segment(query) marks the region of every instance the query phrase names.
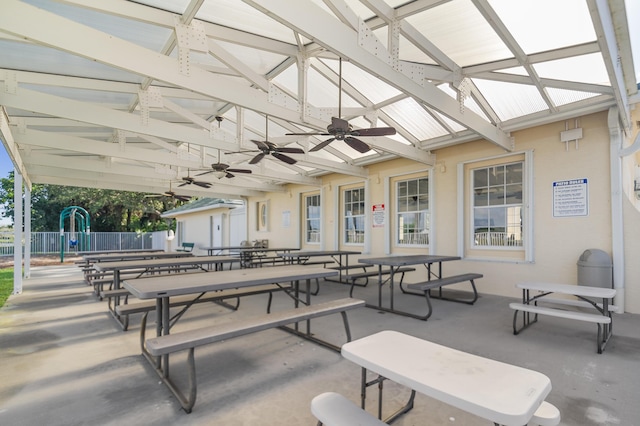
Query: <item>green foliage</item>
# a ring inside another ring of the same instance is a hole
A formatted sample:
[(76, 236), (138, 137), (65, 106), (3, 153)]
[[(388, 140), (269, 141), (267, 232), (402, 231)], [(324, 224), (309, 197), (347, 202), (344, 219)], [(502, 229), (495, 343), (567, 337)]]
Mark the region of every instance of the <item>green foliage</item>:
[[(43, 232), (58, 231), (60, 214), (63, 209), (70, 206), (79, 206), (85, 209), (90, 214), (91, 232), (146, 232), (167, 229), (167, 222), (159, 217), (162, 212), (172, 209), (183, 203), (174, 199), (165, 197), (155, 198), (146, 198), (145, 194), (133, 192), (74, 187), (42, 184), (33, 184), (31, 192), (31, 228), (33, 232)], [(12, 170), (7, 178), (0, 179), (0, 204), (6, 204), (5, 215), (13, 220), (14, 214), (14, 173)], [(64, 228), (69, 227), (68, 218)]]
[(0, 270), (0, 307), (4, 306), (7, 299), (13, 291), (13, 278), (14, 268), (5, 268)]

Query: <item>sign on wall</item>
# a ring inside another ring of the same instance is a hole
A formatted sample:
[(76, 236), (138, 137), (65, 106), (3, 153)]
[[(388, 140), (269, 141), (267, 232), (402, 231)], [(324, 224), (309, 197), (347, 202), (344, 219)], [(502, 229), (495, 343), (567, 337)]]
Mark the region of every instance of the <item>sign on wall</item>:
[(372, 221), (373, 227), (384, 227), (385, 221), (385, 217), (384, 213), (385, 211), (384, 204), (376, 204), (372, 206)]
[(585, 177), (581, 179), (577, 179), (558, 181), (553, 182), (553, 217), (560, 217), (588, 216), (588, 181)]

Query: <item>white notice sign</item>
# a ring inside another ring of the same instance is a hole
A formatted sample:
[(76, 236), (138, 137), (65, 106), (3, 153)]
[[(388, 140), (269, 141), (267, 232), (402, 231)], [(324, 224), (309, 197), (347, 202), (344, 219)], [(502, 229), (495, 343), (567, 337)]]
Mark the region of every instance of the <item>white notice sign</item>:
[(376, 204), (372, 206), (372, 211), (373, 227), (384, 227), (385, 221), (385, 209), (384, 204)]
[(553, 217), (588, 216), (588, 180), (584, 178), (582, 179), (576, 179), (553, 182)]

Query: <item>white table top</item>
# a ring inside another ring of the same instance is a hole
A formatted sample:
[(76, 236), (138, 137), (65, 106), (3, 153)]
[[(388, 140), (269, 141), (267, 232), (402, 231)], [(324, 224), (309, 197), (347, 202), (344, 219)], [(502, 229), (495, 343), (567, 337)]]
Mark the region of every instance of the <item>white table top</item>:
[(237, 262), (239, 258), (230, 256), (183, 256), (185, 257), (165, 258), (143, 259), (107, 262), (94, 264), (94, 268), (99, 271), (120, 271), (130, 269), (136, 269), (162, 267), (179, 266), (201, 264), (199, 265), (232, 262)]
[(604, 298), (611, 299), (616, 295), (616, 290), (612, 288), (596, 287), (577, 285), (542, 282), (523, 282), (516, 284), (517, 288), (523, 289), (534, 290), (545, 292), (550, 292), (571, 295), (586, 297)]
[(549, 377), (538, 372), (456, 350), (421, 339), (394, 331), (383, 331), (342, 345), (342, 355), (355, 363), (389, 379), (435, 399), (502, 425), (525, 425), (552, 389)]
[(337, 275), (338, 271), (324, 268), (301, 265), (254, 268), (190, 274), (155, 276), (124, 281), (123, 287), (129, 290), (132, 294), (141, 299), (147, 299), (196, 293), (276, 283), (285, 283), (298, 280), (321, 278)]

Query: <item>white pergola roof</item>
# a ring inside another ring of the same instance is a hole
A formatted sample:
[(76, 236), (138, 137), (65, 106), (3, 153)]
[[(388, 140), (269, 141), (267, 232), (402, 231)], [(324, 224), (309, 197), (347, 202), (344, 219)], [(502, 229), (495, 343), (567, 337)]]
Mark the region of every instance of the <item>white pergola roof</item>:
[[(366, 178), (365, 165), (403, 156), (431, 166), (435, 161), (432, 150), (484, 138), (508, 152), (514, 146), (509, 132), (555, 121), (566, 120), (617, 106), (622, 128), (631, 129), (628, 98), (638, 93), (624, 0), (243, 0), (65, 0), (2, 0), (0, 19), (0, 138), (27, 183), (43, 183), (160, 193), (172, 187), (178, 194), (210, 197), (249, 196), (283, 189), (283, 183), (320, 184), (319, 175), (334, 172)], [(342, 116), (356, 128), (392, 126), (398, 131), (394, 136), (361, 138), (373, 148), (363, 155), (337, 140), (319, 152), (307, 152), (327, 136), (284, 136), (288, 132), (324, 131), (341, 106)], [(247, 164), (257, 152), (237, 153), (257, 148), (250, 139), (265, 140), (268, 129), (268, 140), (282, 146), (303, 148), (306, 154), (290, 154), (299, 162), (290, 166), (269, 155), (256, 165)], [(251, 169), (253, 173), (218, 179), (211, 173), (196, 178), (214, 183), (209, 190), (193, 185), (176, 188), (184, 175), (195, 177), (219, 160), (235, 168)], [(342, 94), (339, 98), (338, 58), (342, 58)]]

